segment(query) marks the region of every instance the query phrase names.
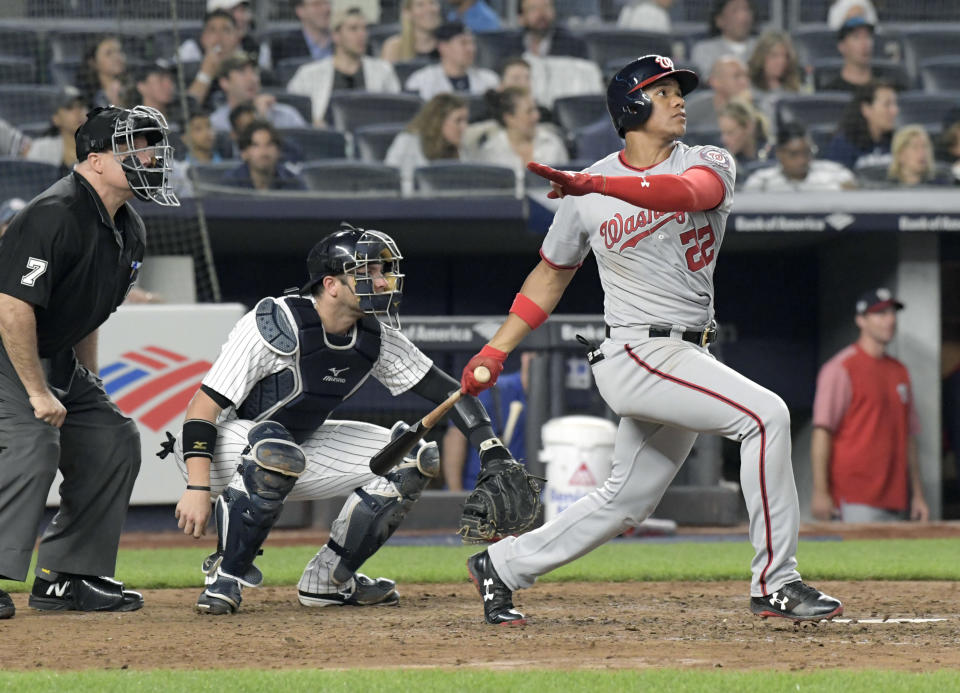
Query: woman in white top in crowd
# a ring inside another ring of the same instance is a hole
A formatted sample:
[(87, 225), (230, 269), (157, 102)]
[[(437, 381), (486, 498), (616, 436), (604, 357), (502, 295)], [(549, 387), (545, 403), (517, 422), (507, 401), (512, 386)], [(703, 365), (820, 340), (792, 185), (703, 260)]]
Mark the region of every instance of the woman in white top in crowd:
[(465, 101), (457, 95), (445, 93), (435, 96), (423, 106), (404, 131), (397, 135), (386, 154), (385, 163), (400, 169), (403, 192), (407, 196), (413, 192), (413, 175), (416, 168), (428, 165), (433, 161), (461, 159), (461, 143), (468, 120), (468, 111)]
[(440, 5), (437, 0), (404, 0), (401, 11), (401, 33), (391, 36), (384, 42), (381, 52), (381, 58), (392, 63), (417, 59), (437, 60), (439, 56), (437, 49), (437, 42), (434, 32), (441, 23)]
[(532, 161), (564, 164), (569, 161), (569, 155), (561, 137), (549, 126), (539, 124), (540, 117), (539, 110), (528, 89), (517, 87), (508, 87), (500, 91), (490, 90), (485, 95), (490, 111), (500, 126), (478, 143), (476, 151), (469, 153), (469, 158), (475, 161), (512, 168), (521, 181), (527, 164)]

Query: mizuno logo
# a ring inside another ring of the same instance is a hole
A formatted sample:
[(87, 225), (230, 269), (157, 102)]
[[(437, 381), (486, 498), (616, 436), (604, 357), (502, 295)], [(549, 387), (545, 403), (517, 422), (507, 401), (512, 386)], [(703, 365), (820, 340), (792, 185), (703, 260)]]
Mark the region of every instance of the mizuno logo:
[(486, 578), (483, 582), (484, 588), (483, 601), (492, 601), (495, 595), (489, 590), (493, 585), (494, 582), (492, 578)]
[(349, 367), (339, 368), (341, 369), (334, 368), (330, 368), (328, 369), (331, 374), (335, 377), (337, 377), (342, 373), (349, 369)]
[(46, 596), (55, 596), (59, 598), (63, 598), (69, 586), (69, 580), (62, 583), (54, 583), (49, 586), (46, 591)]

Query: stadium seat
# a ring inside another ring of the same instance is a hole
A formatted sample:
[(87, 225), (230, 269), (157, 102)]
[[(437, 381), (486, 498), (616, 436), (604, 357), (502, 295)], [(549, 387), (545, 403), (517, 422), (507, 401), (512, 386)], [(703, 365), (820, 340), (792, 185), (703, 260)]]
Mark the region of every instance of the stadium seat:
[(419, 193), (427, 195), (504, 196), (514, 196), (516, 191), (516, 176), (512, 169), (499, 166), (452, 161), (436, 163), (418, 168), (414, 171), (415, 187)]
[[(905, 67), (900, 63), (889, 60), (874, 60), (872, 67), (874, 75), (879, 79), (890, 82), (904, 89), (909, 83), (908, 75)], [(826, 86), (838, 77), (843, 67), (843, 59), (828, 58), (827, 59), (817, 60), (813, 62), (815, 90), (825, 90)]]
[(394, 64), (394, 70), (402, 87), (412, 73), (432, 63), (425, 59), (413, 59), (408, 61), (399, 61)]
[(36, 64), (33, 58), (24, 57), (0, 55), (0, 83), (13, 84), (27, 84), (37, 82), (36, 71)]
[(492, 117), (483, 94), (457, 94), (466, 101), (468, 112), (468, 122), (473, 123), (481, 121)]
[(392, 36), (400, 33), (402, 27), (397, 23), (381, 23), (383, 24), (369, 25), (367, 30), (368, 40), (368, 53), (376, 57), (380, 57), (383, 45), (386, 40)]
[(946, 57), (927, 59), (920, 63), (920, 73), (924, 91), (935, 94), (960, 91), (960, 56), (954, 55)]
[(189, 169), (189, 174), (194, 183), (200, 185), (220, 185), (221, 179), (226, 172), (239, 166), (242, 162), (238, 160), (230, 160), (216, 163), (204, 164), (192, 164)]
[(5, 199), (19, 197), (25, 200), (30, 200), (55, 182), (60, 178), (60, 171), (58, 166), (42, 162), (24, 160), (13, 158), (0, 158), (0, 189)]
[[(562, 164), (556, 164), (548, 163), (546, 164), (558, 170), (566, 171), (579, 172), (593, 164), (595, 160), (578, 159)], [(539, 175), (528, 170), (524, 171), (524, 181), (526, 188), (549, 188), (550, 184), (548, 180)]]
[(834, 128), (839, 121), (846, 104), (851, 100), (851, 94), (842, 92), (828, 92), (815, 94), (803, 94), (784, 96), (778, 100), (776, 105), (777, 121), (779, 125), (789, 122), (801, 122), (809, 128), (818, 125), (828, 125)]
[(888, 179), (889, 164), (875, 164), (859, 167), (855, 172), (858, 180), (863, 188), (879, 188), (894, 187), (896, 184)]
[(723, 146), (722, 138), (719, 129), (706, 129), (700, 130), (695, 129), (688, 130), (682, 139), (688, 146), (706, 145), (710, 145), (719, 147)]
[(122, 33), (112, 30), (108, 27), (94, 30), (57, 30), (50, 33), (50, 60), (56, 62), (82, 60), (89, 44), (105, 34), (118, 36), (124, 51), (128, 58), (138, 58), (145, 59), (149, 57), (146, 50), (148, 43), (145, 36), (141, 33), (128, 30)]
[(342, 159), (347, 157), (345, 134), (337, 131), (307, 127), (305, 128), (288, 128), (280, 129), (279, 132), (288, 149), (297, 151), (300, 160), (305, 161), (324, 159)]
[(808, 133), (816, 149), (814, 153), (825, 152), (836, 133), (838, 126), (834, 123), (828, 123), (824, 124), (819, 124), (808, 126)]
[(311, 59), (306, 57), (298, 57), (284, 59), (275, 64), (273, 68), (273, 74), (275, 82), (282, 85), (287, 85), (299, 68), (311, 61)]
[(960, 44), (960, 24), (945, 24), (936, 23), (929, 25), (916, 25), (904, 29), (902, 33), (905, 55), (905, 60), (912, 79), (917, 79), (921, 76), (919, 67), (922, 62), (928, 59), (955, 55)]
[(609, 118), (606, 101), (603, 95), (597, 94), (563, 97), (555, 100), (553, 108), (554, 119), (566, 132), (571, 133), (595, 122)]
[(272, 94), (278, 102), (294, 107), (304, 119), (307, 124), (312, 123), (312, 101), (309, 96), (287, 92), (284, 87), (263, 87), (261, 92)]
[(334, 128), (346, 132), (365, 125), (392, 123), (408, 123), (419, 110), (423, 103), (419, 96), (411, 94), (386, 94), (350, 91), (342, 91), (331, 94), (330, 103)]
[(902, 92), (898, 98), (898, 104), (900, 111), (898, 120), (901, 125), (917, 123), (932, 133), (940, 132), (945, 117), (950, 110), (960, 108), (960, 92), (932, 94), (920, 91)]
[(0, 117), (14, 125), (39, 122), (48, 122), (53, 112), (61, 91), (60, 87), (49, 85), (0, 85)]
[(354, 131), (354, 145), (356, 157), (362, 161), (373, 163), (383, 162), (389, 148), (398, 134), (404, 130), (405, 124), (384, 124), (382, 125), (371, 125), (358, 128)]
[(572, 135), (571, 145), (574, 153), (580, 160), (598, 161), (612, 152), (622, 149), (624, 144), (614, 129), (613, 125), (609, 118), (605, 118), (577, 130)]
[(521, 32), (517, 29), (503, 29), (505, 30), (489, 31), (474, 34), (477, 46), (477, 52), (475, 62), (476, 66), (494, 70), (498, 70), (503, 60), (517, 55), (516, 46), (521, 45), (520, 36)]
[(656, 53), (664, 55), (672, 55), (674, 51), (673, 40), (669, 37), (662, 34), (615, 29), (585, 31), (582, 35), (582, 39), (587, 43), (588, 58), (602, 67), (614, 59), (633, 58), (652, 53)]
[(307, 162), (302, 166), (301, 175), (311, 191), (341, 195), (345, 194), (362, 195), (366, 194), (381, 197), (399, 197), (401, 193), (401, 181), (400, 172), (395, 168), (381, 164), (348, 160), (329, 160), (331, 161)]
[(32, 30), (21, 26), (13, 27), (3, 25), (0, 29), (0, 55), (7, 56), (16, 56), (30, 58), (38, 60), (44, 55), (45, 43), (43, 39), (43, 35), (40, 30)]
[(199, 38), (202, 31), (202, 26), (200, 22), (192, 21), (188, 22), (181, 22), (178, 28), (179, 45), (172, 29), (164, 29), (151, 31), (151, 54), (153, 58), (162, 58), (171, 59), (175, 56), (178, 46), (189, 39), (193, 39), (199, 43)]
[[(837, 46), (838, 32), (822, 25), (802, 27), (794, 30), (791, 34), (801, 64), (809, 65), (821, 59), (835, 58), (841, 59)], [(902, 61), (904, 54), (902, 38), (894, 32), (882, 32), (876, 34), (874, 42), (874, 58), (883, 60)]]
[(188, 149), (182, 138), (182, 134), (176, 130), (170, 130), (168, 133), (168, 142), (173, 148), (175, 160), (184, 160), (188, 152)]

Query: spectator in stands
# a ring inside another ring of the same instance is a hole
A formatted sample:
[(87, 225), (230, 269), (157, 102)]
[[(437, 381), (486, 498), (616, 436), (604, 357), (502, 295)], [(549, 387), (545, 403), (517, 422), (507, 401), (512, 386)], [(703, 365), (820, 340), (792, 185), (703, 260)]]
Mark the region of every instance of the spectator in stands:
[(438, 0), (404, 0), (401, 10), (401, 33), (391, 36), (384, 42), (381, 53), (383, 59), (393, 63), (418, 59), (438, 60), (437, 40), (434, 33), (441, 22), (440, 6)]
[(863, 17), (856, 16), (846, 20), (839, 30), (837, 48), (843, 58), (843, 65), (839, 74), (832, 80), (823, 85), (822, 89), (830, 91), (851, 91), (870, 83), (874, 77), (872, 68), (874, 45), (874, 25), (866, 21)]
[(871, 24), (875, 25), (879, 22), (876, 10), (870, 0), (835, 0), (828, 10), (827, 24), (829, 28), (835, 31), (839, 30), (846, 20), (856, 16), (862, 17)]
[(200, 62), (199, 68), (193, 81), (188, 88), (188, 94), (200, 105), (211, 109), (213, 102), (223, 99), (215, 79), (220, 74), (223, 60), (240, 50), (240, 38), (233, 15), (223, 10), (215, 10), (205, 15), (199, 46), (193, 41), (194, 48), (187, 48), (186, 42), (177, 54), (182, 62)]
[(238, 143), (243, 163), (235, 169), (226, 172), (221, 180), (222, 184), (235, 187), (249, 188), (261, 191), (282, 190), (306, 190), (306, 185), (300, 177), (280, 161), (280, 137), (273, 125), (266, 120), (256, 119), (240, 133)]
[(82, 94), (74, 87), (67, 86), (62, 88), (51, 117), (51, 126), (48, 136), (35, 138), (25, 158), (29, 160), (44, 162), (60, 167), (59, 177), (66, 176), (77, 162), (75, 134), (77, 130), (86, 120), (87, 108)]
[(696, 66), (701, 74), (710, 74), (716, 61), (721, 57), (733, 55), (745, 63), (753, 51), (756, 40), (752, 35), (755, 14), (750, 0), (714, 0), (711, 12), (709, 26), (710, 38), (695, 42), (691, 52), (691, 62)]
[(742, 183), (748, 171), (758, 162), (765, 161), (768, 154), (769, 130), (765, 118), (748, 102), (735, 100), (728, 103), (717, 117), (723, 146), (737, 161), (737, 183)]
[(914, 187), (922, 185), (937, 185), (950, 184), (950, 180), (942, 175), (938, 175), (931, 139), (925, 129), (920, 125), (908, 125), (897, 130), (893, 137), (891, 146), (892, 160), (887, 172), (888, 180), (902, 187)]
[(210, 121), (216, 131), (230, 131), (229, 111), (240, 103), (253, 102), (259, 117), (270, 122), (277, 128), (306, 127), (307, 123), (297, 109), (287, 104), (277, 102), (275, 95), (262, 93), (258, 66), (251, 56), (244, 52), (238, 52), (222, 61), (218, 83), (226, 98), (225, 102), (211, 113)]
[(450, 0), (451, 9), (447, 17), (448, 22), (461, 22), (474, 32), (493, 31), (501, 29), (501, 20), (495, 11), (483, 0)]
[(556, 12), (553, 0), (520, 0), (518, 6), (519, 13), (518, 23), (524, 30), (513, 47), (507, 47), (506, 53), (520, 55), (526, 53), (536, 56), (570, 56), (586, 59), (587, 49), (585, 42), (573, 35), (570, 31), (556, 23)]
[(32, 143), (32, 138), (26, 135), (7, 121), (0, 119), (0, 156), (17, 158), (21, 157), (25, 157)]
[(942, 137), (944, 151), (951, 166), (951, 172), (954, 185), (960, 185), (960, 121), (952, 124), (947, 128)]
[(693, 95), (686, 101), (685, 110), (688, 123), (695, 123), (697, 130), (715, 130), (719, 128), (719, 115), (730, 101), (738, 100), (752, 103), (752, 95), (747, 68), (742, 60), (732, 55), (719, 58), (715, 63), (708, 79), (710, 90)]
[(500, 78), (500, 89), (511, 87), (518, 87), (527, 89), (531, 89), (531, 68), (529, 63), (523, 58), (518, 55), (506, 59), (501, 63), (499, 72)]
[[(201, 164), (218, 163), (223, 160), (221, 153), (215, 150), (215, 132), (210, 120), (210, 113), (204, 110), (195, 110), (189, 114), (182, 140), (187, 149), (184, 160), (191, 164)], [(250, 113), (253, 119), (255, 111), (251, 108)]]
[(161, 60), (147, 64), (138, 71), (134, 86), (134, 93), (129, 102), (146, 106), (156, 109), (164, 115), (172, 129), (176, 129), (176, 119), (172, 118), (170, 110), (175, 94), (175, 87), (171, 64)]
[(623, 6), (617, 20), (617, 26), (620, 28), (666, 34), (671, 34), (670, 8), (674, 5), (674, 0), (634, 0)]
[(758, 170), (748, 177), (744, 186), (744, 191), (769, 192), (814, 192), (852, 189), (856, 187), (855, 177), (850, 171), (838, 163), (815, 158), (815, 147), (804, 126), (799, 123), (787, 123), (780, 127), (777, 136), (776, 152), (777, 166)]
[(88, 107), (116, 105), (121, 106), (125, 105), (130, 86), (126, 70), (126, 57), (119, 38), (113, 35), (104, 35), (90, 42), (84, 52), (83, 67), (78, 86)]
[(26, 202), (20, 198), (12, 198), (5, 201), (0, 207), (0, 237), (1, 239), (16, 213), (26, 206)]
[(330, 57), (333, 53), (333, 44), (330, 31), (331, 9), (331, 0), (293, 0), (294, 10), (301, 25), (300, 29), (289, 34), (274, 37), (269, 43), (270, 63), (275, 68), (280, 61), (299, 58), (321, 60)]
[(812, 514), (817, 519), (828, 520), (835, 516), (846, 522), (877, 522), (909, 519), (925, 521), (929, 519), (929, 510), (924, 497), (917, 452), (919, 425), (908, 371), (904, 365), (885, 352), (896, 333), (897, 311), (904, 307), (886, 288), (868, 291), (857, 300), (855, 321), (860, 333), (857, 341), (844, 349), (824, 364), (818, 376), (813, 411), (813, 432), (811, 442), (811, 461), (813, 472)]
[(232, 109), (229, 114), (230, 130), (230, 138), (233, 144), (231, 154), (226, 158), (235, 159), (240, 159), (240, 150), (239, 146), (240, 134), (252, 123), (257, 119), (257, 112), (255, 106), (250, 102), (246, 102), (238, 105)]
[(825, 158), (835, 161), (854, 171), (862, 166), (888, 165), (891, 160), (891, 141), (898, 113), (897, 93), (892, 84), (885, 82), (873, 82), (857, 89), (842, 115), (837, 132), (825, 152)]
[(385, 164), (400, 169), (403, 192), (408, 195), (413, 192), (413, 175), (416, 168), (427, 165), (432, 161), (460, 159), (461, 143), (468, 120), (468, 112), (466, 104), (462, 98), (453, 94), (446, 93), (436, 95), (424, 105), (402, 133), (398, 134), (386, 153)]
[[(253, 18), (249, 0), (207, 0), (205, 21), (216, 13), (223, 13), (230, 17), (236, 34), (236, 45), (223, 45), (222, 50), (228, 55), (240, 50), (248, 53), (256, 58), (261, 51), (253, 34)], [(178, 48), (177, 57), (184, 62), (200, 62), (205, 56), (207, 51), (202, 42), (198, 44), (194, 39), (189, 38)], [(207, 73), (212, 76), (216, 76), (215, 66), (211, 66), (212, 72)], [(263, 67), (269, 67), (269, 62), (263, 62)]]
[(422, 68), (410, 75), (405, 84), (405, 90), (418, 93), (425, 102), (437, 94), (451, 92), (469, 94), (483, 94), (489, 89), (497, 88), (498, 80), (496, 73), (486, 69), (474, 67), (474, 62), (476, 55), (476, 44), (472, 32), (461, 22), (451, 22), (442, 25), (435, 31), (440, 55), (440, 63)]
[(314, 124), (321, 127), (326, 123), (331, 92), (339, 90), (353, 90), (383, 93), (396, 93), (400, 91), (400, 84), (392, 65), (384, 60), (366, 56), (368, 39), (366, 18), (360, 9), (354, 7), (337, 13), (332, 23), (334, 48), (333, 57), (310, 63), (299, 68), (287, 86), (289, 92), (311, 97)]
[(561, 165), (569, 162), (569, 156), (561, 136), (554, 131), (553, 126), (539, 124), (539, 110), (529, 90), (516, 87), (509, 87), (499, 91), (490, 89), (485, 96), (490, 110), (500, 127), (479, 142), (477, 148), (466, 153), (465, 157), (475, 161), (512, 168), (521, 180), (527, 165), (530, 161), (549, 162), (553, 165)]
[(771, 123), (775, 121), (775, 108), (776, 100), (785, 94), (796, 94), (802, 89), (801, 72), (796, 51), (789, 33), (778, 31), (768, 31), (760, 36), (748, 63), (748, 71), (754, 99)]

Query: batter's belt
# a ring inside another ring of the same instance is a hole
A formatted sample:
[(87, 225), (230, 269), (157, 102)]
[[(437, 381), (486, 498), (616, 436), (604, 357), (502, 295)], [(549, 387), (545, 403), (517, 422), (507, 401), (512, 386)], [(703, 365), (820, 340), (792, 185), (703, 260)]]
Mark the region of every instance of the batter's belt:
[(631, 340), (636, 339), (659, 338), (668, 338), (681, 339), (698, 345), (702, 347), (714, 342), (717, 338), (717, 327), (715, 322), (711, 322), (704, 330), (687, 329), (683, 327), (651, 325), (622, 327), (605, 326), (605, 333), (607, 338)]

